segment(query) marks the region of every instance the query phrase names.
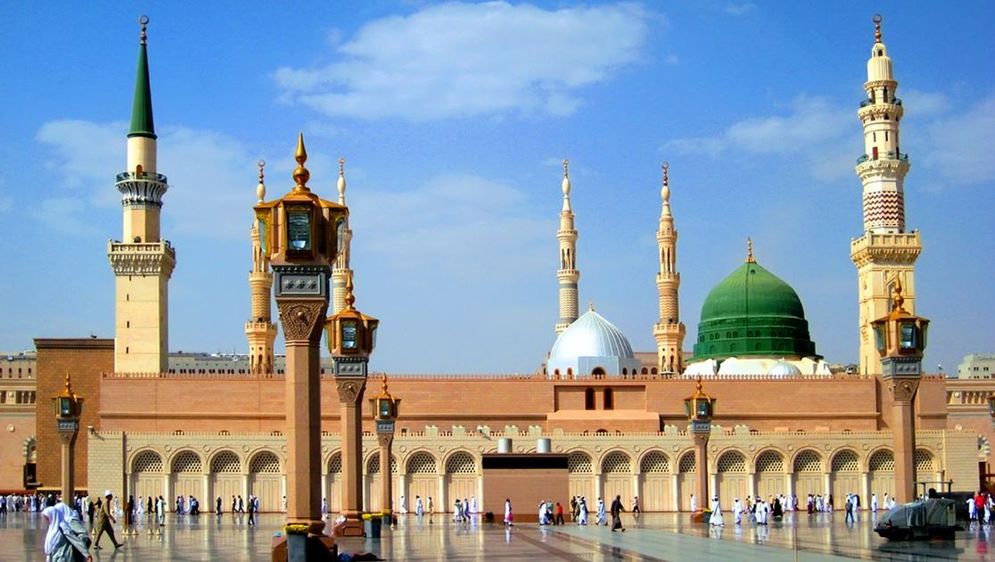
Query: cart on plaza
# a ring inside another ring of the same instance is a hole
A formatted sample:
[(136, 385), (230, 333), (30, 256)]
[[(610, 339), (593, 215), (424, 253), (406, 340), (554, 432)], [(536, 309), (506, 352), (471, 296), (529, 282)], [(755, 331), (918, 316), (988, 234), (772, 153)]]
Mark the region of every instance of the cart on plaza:
[(881, 536), (890, 540), (929, 539), (936, 538), (953, 539), (956, 531), (964, 529), (957, 524), (955, 510), (956, 504), (953, 500), (941, 498), (929, 498), (929, 499), (898, 505), (881, 516), (874, 530)]

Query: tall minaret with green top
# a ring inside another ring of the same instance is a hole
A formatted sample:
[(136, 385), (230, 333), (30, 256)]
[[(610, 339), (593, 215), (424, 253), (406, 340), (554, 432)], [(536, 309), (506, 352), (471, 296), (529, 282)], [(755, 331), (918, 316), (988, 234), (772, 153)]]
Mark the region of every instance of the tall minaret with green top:
[(108, 242), (108, 256), (116, 277), (115, 314), (115, 372), (165, 372), (168, 366), (168, 282), (175, 265), (175, 251), (169, 242), (160, 237), (160, 214), (163, 196), (168, 188), (167, 178), (157, 172), (157, 150), (153, 116), (147, 48), (147, 16), (142, 16), (139, 21), (141, 28), (137, 74), (130, 129), (127, 138), (127, 169), (116, 177), (116, 186), (122, 196), (123, 226), (123, 240)]
[(904, 115), (904, 104), (896, 95), (898, 85), (881, 31), (882, 16), (873, 17), (875, 28), (874, 42), (867, 65), (867, 80), (864, 85), (867, 97), (860, 105), (858, 116), (863, 126), (865, 151), (857, 161), (856, 172), (862, 183), (863, 235), (851, 242), (851, 258), (858, 270), (859, 326), (859, 372), (863, 374), (881, 374), (881, 363), (869, 323), (890, 313), (893, 289), (899, 282), (905, 290), (905, 306), (911, 314), (915, 314), (915, 263), (922, 249), (919, 231), (906, 232), (904, 188), (904, 179), (910, 168), (908, 155), (900, 150), (899, 124)]

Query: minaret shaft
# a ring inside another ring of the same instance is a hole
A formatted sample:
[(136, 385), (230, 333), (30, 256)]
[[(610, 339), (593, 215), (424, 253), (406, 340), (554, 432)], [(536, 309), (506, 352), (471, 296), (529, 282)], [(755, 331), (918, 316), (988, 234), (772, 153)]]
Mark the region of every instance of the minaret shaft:
[[(261, 236), (257, 225), (253, 225), (250, 232), (253, 253), (252, 268), (249, 275), (251, 306), (251, 316), (244, 326), (249, 348), (250, 374), (274, 373), (274, 343), (277, 333), (277, 328), (271, 317), (271, 293), (273, 282), (273, 275), (270, 271), (268, 254), (263, 251)], [(262, 180), (262, 161), (260, 167), (260, 183), (256, 190), (261, 196), (265, 194), (265, 187)]]
[(578, 284), (580, 273), (577, 268), (576, 251), (576, 243), (579, 236), (575, 226), (575, 218), (572, 210), (570, 198), (571, 185), (568, 169), (568, 160), (563, 160), (564, 174), (561, 186), (563, 193), (563, 204), (560, 216), (560, 225), (557, 235), (559, 250), (559, 268), (557, 272), (558, 287), (559, 317), (554, 329), (558, 335), (571, 325), (579, 317)]
[(677, 244), (678, 234), (675, 228), (669, 201), (670, 193), (668, 172), (670, 166), (665, 164), (663, 168), (663, 185), (661, 189), (663, 204), (657, 233), (659, 269), (656, 279), (658, 291), (659, 319), (653, 330), (658, 352), (658, 373), (681, 374), (684, 369), (683, 342), (686, 331), (685, 325), (679, 319), (679, 298), (680, 276), (677, 267)]
[(127, 169), (116, 177), (116, 186), (122, 196), (123, 226), (123, 240), (108, 242), (108, 257), (115, 274), (115, 372), (165, 372), (168, 368), (168, 282), (176, 262), (175, 249), (160, 236), (160, 213), (163, 196), (168, 189), (168, 178), (157, 173), (157, 144), (153, 121), (145, 29), (148, 20), (143, 16), (138, 68), (131, 124), (127, 142)]
[(865, 151), (858, 161), (856, 172), (863, 185), (862, 201), (864, 234), (851, 242), (851, 258), (858, 270), (859, 320), (859, 371), (865, 374), (881, 374), (881, 364), (869, 322), (889, 314), (893, 287), (898, 280), (905, 290), (906, 305), (911, 313), (915, 314), (915, 262), (922, 249), (918, 231), (906, 232), (904, 186), (904, 179), (910, 167), (908, 155), (901, 152), (899, 124), (904, 114), (904, 105), (896, 95), (898, 84), (894, 77), (893, 66), (880, 34), (880, 19), (876, 19), (876, 37), (867, 66), (867, 80), (864, 85), (867, 97), (857, 112), (863, 126)]
[[(336, 260), (332, 268), (331, 283), (332, 287), (330, 307), (330, 315), (335, 315), (342, 311), (346, 305), (345, 301), (347, 293), (346, 286), (353, 272), (350, 267), (351, 241), (353, 233), (349, 227), (348, 216), (337, 226), (339, 245)], [(346, 206), (345, 193), (346, 189), (345, 168), (345, 159), (339, 158), (339, 178), (337, 183), (338, 195), (338, 204)]]

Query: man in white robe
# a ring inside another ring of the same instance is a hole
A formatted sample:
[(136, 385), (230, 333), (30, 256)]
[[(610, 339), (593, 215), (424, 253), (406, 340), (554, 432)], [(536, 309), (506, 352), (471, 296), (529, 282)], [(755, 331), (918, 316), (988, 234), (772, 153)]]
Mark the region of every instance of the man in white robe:
[(698, 509), (697, 500), (694, 495), (695, 494), (691, 494), (690, 497), (690, 510), (692, 513), (697, 512)]
[(478, 504), (476, 499), (475, 496), (471, 496), (470, 501), (470, 507), (469, 509), (470, 515), (476, 515), (478, 512)]
[(401, 514), (406, 514), (407, 512), (406, 499), (404, 495), (402, 495), (400, 499), (400, 508), (399, 510)]
[(603, 524), (607, 526), (608, 525), (605, 506), (605, 503), (602, 498), (598, 498), (597, 509), (597, 516), (596, 525), (599, 526)]
[(967, 498), (967, 504), (969, 520), (973, 521), (977, 521), (977, 515), (976, 504), (973, 497)]
[(732, 509), (736, 525), (740, 525), (741, 523), (742, 506), (739, 498), (735, 498), (734, 503)]
[(712, 501), (712, 513), (709, 519), (709, 524), (712, 526), (724, 526), (724, 523), (720, 508), (718, 496), (713, 496)]
[(876, 513), (878, 510), (878, 500), (876, 494), (877, 493), (872, 493), (871, 500), (871, 511)]
[(579, 511), (578, 524), (587, 526), (588, 522), (588, 509), (585, 498), (581, 497), (579, 505)]
[(424, 515), (424, 505), (423, 501), (420, 497), (420, 495), (416, 495), (416, 515), (420, 517)]

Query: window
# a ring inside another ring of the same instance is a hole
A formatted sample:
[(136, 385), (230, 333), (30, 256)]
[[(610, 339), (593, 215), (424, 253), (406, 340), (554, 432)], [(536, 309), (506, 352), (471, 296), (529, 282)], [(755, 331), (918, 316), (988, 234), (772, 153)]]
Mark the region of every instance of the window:
[(594, 388), (587, 388), (585, 391), (585, 410), (595, 410), (595, 403)]
[(604, 396), (603, 401), (605, 410), (614, 410), (614, 400), (613, 389), (607, 387), (604, 391)]

